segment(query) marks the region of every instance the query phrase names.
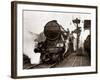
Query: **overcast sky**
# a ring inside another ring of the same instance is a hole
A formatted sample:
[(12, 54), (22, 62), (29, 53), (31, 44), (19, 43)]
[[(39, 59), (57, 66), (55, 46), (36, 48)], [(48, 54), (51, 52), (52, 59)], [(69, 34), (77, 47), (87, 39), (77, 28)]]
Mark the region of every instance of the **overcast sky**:
[(70, 30), (71, 31), (75, 29), (76, 28), (72, 22), (72, 19), (79, 18), (81, 19), (81, 24), (80, 25), (82, 28), (83, 22), (82, 24), (83, 20), (87, 19), (91, 19), (91, 14), (87, 14), (81, 13), (82, 14), (78, 13), (74, 13), (60, 12), (56, 12), (48, 11), (50, 12), (44, 11), (24, 11), (23, 14), (24, 12), (23, 17), (24, 24), (23, 22), (24, 27), (24, 31), (30, 31), (34, 33), (38, 33), (38, 34), (44, 30), (44, 25), (45, 27), (46, 23), (52, 20), (57, 20), (59, 24), (63, 26), (65, 29), (69, 28)]

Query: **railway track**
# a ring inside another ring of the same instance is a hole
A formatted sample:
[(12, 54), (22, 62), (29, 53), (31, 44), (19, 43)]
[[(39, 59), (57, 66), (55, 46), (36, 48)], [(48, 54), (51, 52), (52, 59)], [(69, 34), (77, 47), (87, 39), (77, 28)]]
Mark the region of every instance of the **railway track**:
[(78, 56), (80, 55), (76, 55), (76, 53), (69, 53), (71, 54), (67, 54), (67, 55), (63, 57), (65, 58), (61, 61), (57, 63), (52, 64), (48, 64), (42, 63), (35, 65), (30, 65), (26, 66), (25, 70), (26, 69), (33, 69), (44, 68), (48, 68), (61, 67), (71, 67), (84, 66), (89, 66), (90, 65), (90, 61), (88, 57), (85, 55), (86, 56), (82, 55)]
[(63, 63), (63, 60), (69, 56), (69, 53), (68, 53), (63, 57), (65, 58), (61, 61), (57, 63), (49, 64), (42, 63), (38, 64), (28, 64), (24, 65), (24, 69), (29, 69), (42, 68), (53, 68), (60, 64), (62, 61)]

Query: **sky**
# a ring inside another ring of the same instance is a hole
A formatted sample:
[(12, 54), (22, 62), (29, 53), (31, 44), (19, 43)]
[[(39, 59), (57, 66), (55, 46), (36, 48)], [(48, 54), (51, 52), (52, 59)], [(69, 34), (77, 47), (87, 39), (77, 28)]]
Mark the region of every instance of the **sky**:
[(84, 26), (83, 25), (83, 20), (87, 19), (91, 19), (91, 14), (78, 13), (64, 12), (59, 12), (45, 11), (30, 11), (26, 10), (24, 11), (23, 12), (23, 17), (24, 25), (23, 23), (24, 27), (24, 31), (30, 31), (34, 33), (38, 33), (38, 34), (44, 30), (44, 25), (45, 27), (46, 23), (52, 20), (57, 20), (57, 22), (65, 28), (66, 31), (68, 27), (71, 32), (73, 30), (77, 27), (73, 24), (72, 20), (78, 18), (81, 20), (80, 27)]

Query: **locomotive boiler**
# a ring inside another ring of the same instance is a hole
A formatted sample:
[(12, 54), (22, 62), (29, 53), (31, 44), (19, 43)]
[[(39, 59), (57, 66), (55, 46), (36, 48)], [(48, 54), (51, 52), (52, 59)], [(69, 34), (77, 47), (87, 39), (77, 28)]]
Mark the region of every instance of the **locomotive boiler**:
[(44, 32), (43, 32), (46, 38), (45, 41), (39, 42), (38, 41), (38, 45), (34, 50), (35, 53), (39, 53), (37, 52), (41, 53), (41, 54), (40, 58), (41, 62), (49, 64), (48, 63), (50, 64), (51, 63), (61, 62), (59, 61), (63, 60), (65, 53), (65, 38), (63, 37), (68, 37), (62, 33), (65, 33), (61, 30), (62, 26), (58, 24), (59, 23), (55, 20), (51, 20), (53, 21), (50, 21), (46, 24), (44, 28)]

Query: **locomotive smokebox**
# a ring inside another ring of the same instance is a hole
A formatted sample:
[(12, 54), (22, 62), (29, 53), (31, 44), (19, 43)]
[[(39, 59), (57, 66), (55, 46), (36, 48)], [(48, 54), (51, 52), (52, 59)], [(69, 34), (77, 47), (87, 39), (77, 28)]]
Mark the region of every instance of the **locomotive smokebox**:
[(50, 40), (54, 40), (58, 39), (61, 33), (60, 27), (56, 20), (51, 20), (53, 21), (49, 21), (45, 26), (44, 29), (44, 33), (47, 39)]

